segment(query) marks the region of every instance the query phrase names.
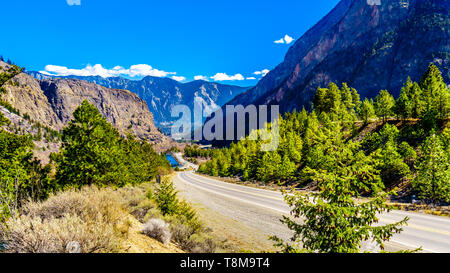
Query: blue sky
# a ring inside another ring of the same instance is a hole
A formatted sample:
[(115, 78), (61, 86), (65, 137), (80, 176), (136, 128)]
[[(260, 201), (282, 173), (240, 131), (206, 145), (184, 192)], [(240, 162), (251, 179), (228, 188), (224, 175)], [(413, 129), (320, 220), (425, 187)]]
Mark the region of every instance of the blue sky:
[(2, 33), (0, 37), (0, 54), (10, 59), (29, 70), (46, 71), (52, 74), (80, 74), (119, 75), (138, 78), (147, 75), (174, 77), (179, 80), (189, 81), (203, 77), (211, 81), (247, 86), (253, 85), (264, 75), (263, 69), (271, 70), (282, 61), (289, 47), (306, 31), (323, 17), (337, 4), (339, 0), (276, 0), (239, 0), (166, 0), (162, 1), (144, 0), (57, 0), (34, 1), (17, 0), (13, 1), (2, 1)]

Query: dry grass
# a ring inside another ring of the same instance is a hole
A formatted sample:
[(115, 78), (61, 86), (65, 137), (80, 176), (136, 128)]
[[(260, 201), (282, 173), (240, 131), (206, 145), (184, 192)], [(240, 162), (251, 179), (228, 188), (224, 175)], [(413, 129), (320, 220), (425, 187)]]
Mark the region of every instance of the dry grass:
[(145, 198), (146, 186), (128, 187), (117, 190), (107, 188), (101, 189), (94, 187), (87, 187), (80, 190), (71, 190), (59, 193), (42, 202), (29, 202), (23, 206), (19, 216), (12, 217), (0, 229), (0, 239), (7, 243), (5, 252), (22, 253), (60, 253), (69, 252), (69, 246), (75, 242), (79, 244), (81, 252), (85, 253), (100, 252), (112, 253), (119, 252), (181, 252), (174, 246), (165, 246), (156, 241), (141, 234), (141, 225), (129, 212), (131, 208), (136, 208)]
[(71, 242), (77, 242), (80, 246), (81, 252), (85, 253), (102, 252), (120, 252), (121, 239), (111, 226), (92, 222), (87, 222), (76, 216), (69, 215), (59, 218), (49, 218), (44, 220), (27, 216), (22, 216), (10, 220), (8, 224), (11, 229), (7, 231), (6, 242), (7, 245), (6, 252), (21, 253), (62, 253), (66, 252), (67, 245)]
[(2, 237), (6, 239), (7, 252), (29, 252), (34, 253), (65, 252), (67, 244), (74, 241), (79, 243), (83, 253), (100, 252), (119, 252), (121, 244), (126, 233), (127, 213), (122, 206), (121, 197), (111, 189), (99, 189), (92, 186), (79, 191), (71, 190), (59, 193), (51, 197), (46, 202), (29, 202), (23, 206), (20, 216), (10, 218), (2, 230)]

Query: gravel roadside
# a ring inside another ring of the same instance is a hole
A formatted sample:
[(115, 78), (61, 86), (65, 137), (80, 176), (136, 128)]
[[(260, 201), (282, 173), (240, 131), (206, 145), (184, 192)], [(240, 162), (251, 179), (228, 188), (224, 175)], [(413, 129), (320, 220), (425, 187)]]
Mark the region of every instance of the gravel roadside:
[(244, 252), (247, 251), (259, 252), (274, 251), (273, 242), (268, 239), (269, 236), (274, 235), (286, 240), (290, 238), (292, 232), (283, 224), (279, 220), (282, 216), (280, 212), (264, 208), (221, 195), (217, 194), (189, 185), (174, 175), (173, 182), (182, 197), (194, 205), (197, 209), (201, 220), (208, 226), (219, 236), (220, 240), (225, 241), (228, 247), (222, 251)]

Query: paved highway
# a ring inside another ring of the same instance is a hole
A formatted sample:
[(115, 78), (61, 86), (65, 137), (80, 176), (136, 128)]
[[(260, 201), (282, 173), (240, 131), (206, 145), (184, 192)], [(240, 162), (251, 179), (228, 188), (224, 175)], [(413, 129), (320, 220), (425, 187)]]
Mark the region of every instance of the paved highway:
[[(184, 189), (188, 191), (193, 188), (199, 191), (206, 192), (205, 196), (209, 196), (221, 199), (231, 205), (228, 208), (231, 214), (239, 214), (239, 211), (244, 205), (237, 205), (233, 207), (232, 203), (241, 204), (245, 204), (246, 209), (251, 206), (256, 210), (264, 211), (269, 210), (280, 214), (289, 215), (290, 209), (285, 203), (283, 198), (280, 192), (260, 189), (234, 184), (228, 183), (198, 175), (192, 172), (179, 172), (175, 179), (176, 183), (183, 183)], [(415, 248), (422, 247), (424, 252), (431, 252), (446, 253), (450, 252), (450, 218), (410, 212), (398, 211), (394, 211), (380, 216), (380, 224), (387, 224), (402, 220), (406, 215), (410, 218), (402, 233), (394, 235), (390, 242), (391, 248), (396, 249)], [(278, 220), (270, 219), (267, 225), (282, 225)], [(261, 221), (257, 214), (248, 214), (248, 217), (254, 217), (256, 222)], [(281, 237), (287, 237), (282, 234), (275, 234)], [(197, 201), (202, 204), (202, 199)], [(266, 223), (259, 223), (263, 225)]]

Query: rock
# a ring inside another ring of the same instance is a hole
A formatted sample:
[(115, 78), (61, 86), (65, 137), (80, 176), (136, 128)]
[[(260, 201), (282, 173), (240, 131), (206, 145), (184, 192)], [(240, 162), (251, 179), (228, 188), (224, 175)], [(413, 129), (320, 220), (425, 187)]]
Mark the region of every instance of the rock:
[(66, 253), (81, 253), (81, 248), (80, 244), (76, 241), (73, 241), (69, 242), (66, 246)]
[(146, 102), (154, 117), (155, 124), (166, 133), (171, 134), (170, 125), (179, 118), (171, 118), (171, 111), (174, 105), (187, 105), (193, 112), (194, 103), (194, 99), (197, 98), (201, 100), (205, 108), (212, 112), (220, 107), (237, 95), (250, 88), (242, 87), (198, 80), (186, 83), (182, 83), (169, 78), (164, 78), (148, 76), (140, 80), (132, 80), (121, 77), (113, 77), (105, 78), (98, 76), (75, 76), (53, 77), (37, 72), (32, 71), (27, 73), (38, 79), (42, 80), (55, 78), (70, 79), (78, 79), (98, 84), (104, 87), (129, 90), (136, 94)]
[(342, 0), (333, 10), (300, 38), (295, 43), (288, 51), (283, 62), (271, 71), (253, 88), (227, 103), (232, 105), (267, 104), (279, 104), (283, 113), (294, 109), (301, 110), (304, 105), (308, 109), (317, 87), (326, 87), (331, 81), (340, 84), (344, 82), (358, 90), (362, 97), (374, 98), (380, 90), (387, 89), (396, 96), (409, 75), (413, 81), (420, 81), (420, 77), (426, 70), (430, 62), (434, 62), (441, 71), (445, 81), (449, 83), (450, 73), (449, 67), (450, 55), (450, 20), (449, 16), (450, 2), (446, 0), (393, 0), (371, 1), (379, 3), (369, 5), (367, 0)]
[[(39, 80), (25, 73), (21, 73), (12, 79), (16, 84), (5, 83), (4, 87), (8, 93), (1, 95), (2, 99), (8, 102), (22, 114), (28, 114), (32, 120), (38, 122), (55, 130), (60, 131), (72, 118), (72, 114), (77, 107), (85, 100), (94, 105), (107, 120), (124, 135), (129, 131), (138, 138), (144, 140), (148, 140), (154, 144), (156, 149), (160, 151), (173, 146), (174, 142), (168, 137), (162, 134), (156, 127), (153, 121), (153, 115), (149, 110), (147, 104), (135, 94), (127, 90), (113, 89), (108, 88), (92, 83), (86, 81), (69, 79), (47, 79)], [(0, 61), (0, 71), (8, 69), (9, 65)]]

